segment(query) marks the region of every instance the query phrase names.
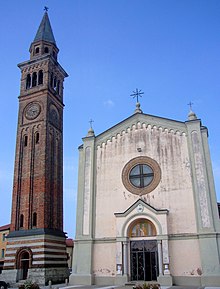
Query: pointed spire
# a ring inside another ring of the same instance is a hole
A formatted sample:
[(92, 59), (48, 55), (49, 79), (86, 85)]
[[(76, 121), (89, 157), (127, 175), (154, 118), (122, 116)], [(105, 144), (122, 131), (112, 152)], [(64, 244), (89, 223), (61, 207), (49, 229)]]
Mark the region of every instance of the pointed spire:
[(34, 37), (34, 42), (41, 41), (46, 41), (54, 44), (55, 46), (56, 44), (56, 43), (52, 30), (48, 15), (47, 10), (46, 10), (43, 17), (37, 32), (35, 38)]

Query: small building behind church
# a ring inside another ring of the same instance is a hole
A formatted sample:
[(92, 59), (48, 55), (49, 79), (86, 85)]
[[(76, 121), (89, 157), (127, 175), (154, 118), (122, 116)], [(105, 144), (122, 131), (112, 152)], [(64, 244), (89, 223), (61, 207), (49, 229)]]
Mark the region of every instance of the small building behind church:
[(66, 244), (67, 258), (68, 266), (70, 273), (72, 269), (72, 263), (73, 253), (74, 247), (74, 243), (73, 239), (69, 238), (67, 238), (66, 240)]
[(2, 272), (4, 264), (6, 248), (7, 240), (7, 235), (9, 234), (10, 228), (10, 224), (8, 224), (6, 225), (0, 226), (0, 273)]
[(218, 286), (220, 282), (220, 224), (208, 142), (208, 130), (191, 110), (186, 121), (173, 120), (143, 113), (138, 102), (135, 113), (126, 119), (95, 137), (92, 127), (83, 139), (83, 143), (79, 148), (78, 197), (77, 206), (76, 237), (74, 243), (74, 252), (72, 273), (70, 277), (70, 284), (113, 284), (124, 284), (129, 281), (156, 281), (163, 285), (173, 285)]

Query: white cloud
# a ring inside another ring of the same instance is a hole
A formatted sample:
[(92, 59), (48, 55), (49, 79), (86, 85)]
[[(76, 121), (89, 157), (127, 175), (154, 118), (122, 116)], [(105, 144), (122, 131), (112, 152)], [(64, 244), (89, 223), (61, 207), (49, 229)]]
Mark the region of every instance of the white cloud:
[(110, 108), (114, 106), (116, 104), (111, 100), (110, 99), (104, 102), (104, 104), (105, 106)]

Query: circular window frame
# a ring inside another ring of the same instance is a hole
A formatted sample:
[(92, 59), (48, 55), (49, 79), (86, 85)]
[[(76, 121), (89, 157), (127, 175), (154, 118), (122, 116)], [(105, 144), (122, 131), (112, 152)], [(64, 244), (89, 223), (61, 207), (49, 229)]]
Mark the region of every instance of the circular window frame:
[[(122, 180), (123, 184), (128, 191), (134, 194), (139, 195), (144, 195), (149, 193), (153, 191), (158, 185), (161, 179), (161, 170), (159, 164), (154, 160), (149, 157), (145, 156), (141, 156), (132, 159), (125, 165), (122, 171)], [(130, 178), (129, 178), (131, 170), (136, 166), (141, 164), (145, 164), (151, 168), (154, 174), (151, 183), (145, 187), (141, 188), (139, 188), (135, 186), (131, 183)]]

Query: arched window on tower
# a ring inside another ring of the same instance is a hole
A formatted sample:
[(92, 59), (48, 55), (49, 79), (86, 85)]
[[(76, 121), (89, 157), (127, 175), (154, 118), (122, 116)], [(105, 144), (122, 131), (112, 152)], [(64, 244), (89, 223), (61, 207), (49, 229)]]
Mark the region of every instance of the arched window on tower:
[(57, 52), (53, 51), (53, 56), (56, 60), (56, 53)]
[(53, 87), (56, 91), (57, 83), (57, 78), (55, 76), (54, 81), (54, 85)]
[(57, 84), (57, 94), (60, 94), (60, 81), (58, 81)]
[(28, 141), (28, 136), (26, 134), (24, 137), (24, 147), (27, 147)]
[(39, 133), (38, 131), (35, 135), (35, 143), (38, 144), (39, 144)]
[(37, 74), (35, 71), (32, 76), (32, 87), (35, 87), (37, 84)]
[(22, 228), (24, 227), (24, 216), (22, 213), (20, 216), (20, 222), (19, 227)]
[(31, 86), (31, 76), (32, 75), (28, 74), (26, 80), (26, 89), (29, 89)]
[(35, 227), (37, 226), (37, 214), (35, 211), (33, 214), (33, 225), (32, 223), (33, 227)]
[(37, 54), (38, 54), (40, 50), (39, 51), (39, 47), (36, 47), (35, 52)]
[(44, 53), (48, 53), (49, 52), (49, 48), (47, 47), (44, 48)]
[(53, 73), (51, 73), (50, 81), (50, 85), (52, 89), (53, 87)]
[(43, 72), (41, 69), (38, 73), (38, 85), (44, 84), (43, 83)]

